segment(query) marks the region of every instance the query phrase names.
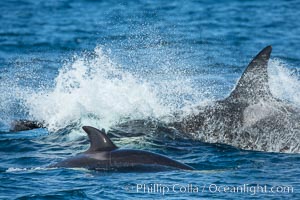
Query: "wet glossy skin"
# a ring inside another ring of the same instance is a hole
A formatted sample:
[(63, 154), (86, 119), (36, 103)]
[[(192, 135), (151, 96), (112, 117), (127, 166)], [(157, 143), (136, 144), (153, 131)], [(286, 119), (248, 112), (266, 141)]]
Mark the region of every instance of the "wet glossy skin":
[(100, 152), (86, 153), (80, 154), (72, 158), (70, 158), (56, 164), (49, 166), (52, 167), (79, 168), (95, 169), (99, 170), (103, 169), (105, 170), (122, 168), (127, 167), (134, 167), (151, 165), (153, 167), (157, 166), (158, 167), (166, 167), (182, 169), (187, 170), (193, 170), (193, 168), (189, 166), (176, 161), (169, 158), (165, 156), (150, 152), (146, 151), (139, 150), (121, 149), (116, 149), (118, 150)]

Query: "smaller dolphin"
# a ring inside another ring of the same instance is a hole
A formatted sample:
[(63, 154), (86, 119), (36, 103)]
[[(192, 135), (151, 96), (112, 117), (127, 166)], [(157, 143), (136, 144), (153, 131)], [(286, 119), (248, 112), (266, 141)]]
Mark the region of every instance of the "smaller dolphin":
[(171, 159), (165, 156), (150, 152), (141, 150), (119, 149), (108, 137), (104, 132), (92, 127), (88, 126), (82, 126), (83, 130), (87, 133), (90, 141), (90, 148), (86, 151), (74, 157), (65, 160), (56, 164), (48, 166), (52, 168), (58, 167), (67, 168), (85, 168), (95, 170), (119, 170), (123, 169), (130, 170), (138, 170), (149, 171), (165, 169), (174, 169), (193, 170), (194, 168), (184, 164)]

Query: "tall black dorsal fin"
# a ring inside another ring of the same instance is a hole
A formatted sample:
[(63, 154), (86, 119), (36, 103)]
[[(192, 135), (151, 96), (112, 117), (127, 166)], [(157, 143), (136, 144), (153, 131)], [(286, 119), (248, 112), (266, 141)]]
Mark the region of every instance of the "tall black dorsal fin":
[(93, 127), (89, 126), (82, 126), (83, 130), (87, 133), (90, 141), (90, 147), (87, 151), (87, 152), (104, 151), (110, 151), (118, 148), (108, 137), (104, 132), (97, 129)]
[(250, 63), (239, 80), (235, 88), (227, 99), (227, 100), (231, 101), (244, 102), (251, 104), (252, 103), (256, 103), (260, 100), (269, 100), (272, 96), (269, 88), (268, 81), (268, 73), (267, 71), (268, 63), (272, 49), (272, 46), (267, 46), (260, 52), (256, 56)]

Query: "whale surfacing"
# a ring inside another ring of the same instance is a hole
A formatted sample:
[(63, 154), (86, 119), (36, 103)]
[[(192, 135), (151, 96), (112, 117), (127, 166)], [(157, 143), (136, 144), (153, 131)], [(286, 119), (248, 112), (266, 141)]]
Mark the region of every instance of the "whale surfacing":
[[(228, 97), (222, 100), (217, 101), (207, 106), (199, 106), (192, 114), (178, 117), (172, 123), (155, 122), (147, 120), (132, 120), (115, 126), (110, 128), (117, 130), (118, 134), (127, 136), (134, 135), (141, 135), (161, 129), (166, 134), (176, 132), (197, 140), (210, 143), (221, 143), (234, 146), (242, 149), (273, 152), (300, 153), (300, 108), (293, 105), (289, 102), (279, 99), (273, 96), (269, 87), (268, 64), (272, 50), (272, 46), (267, 46), (254, 57), (238, 81), (234, 89)], [(13, 131), (43, 127), (43, 123), (25, 120), (15, 121), (12, 127)]]
[(282, 152), (293, 153), (300, 152), (300, 109), (283, 100), (279, 100), (272, 95), (269, 86), (268, 80), (269, 78), (267, 69), (270, 56), (272, 50), (272, 46), (267, 46), (260, 52), (257, 55), (250, 63), (239, 80), (235, 88), (227, 98), (215, 102), (211, 105), (203, 107), (198, 107), (198, 114), (191, 114), (181, 120), (169, 125), (169, 127), (174, 127), (178, 130), (187, 134), (191, 134), (196, 138), (202, 141), (212, 143), (221, 143), (230, 145), (247, 150), (253, 150), (275, 152)]
[(121, 170), (125, 169), (131, 171), (133, 170), (152, 171), (171, 169), (193, 170), (193, 168), (185, 164), (178, 162), (167, 157), (162, 155), (146, 151), (141, 150), (123, 149), (119, 149), (108, 137), (104, 132), (92, 127), (88, 126), (84, 126), (83, 129), (88, 135), (90, 142), (90, 148), (86, 151), (74, 157), (65, 160), (56, 164), (48, 166), (54, 168), (58, 167), (67, 168), (85, 168), (93, 170)]

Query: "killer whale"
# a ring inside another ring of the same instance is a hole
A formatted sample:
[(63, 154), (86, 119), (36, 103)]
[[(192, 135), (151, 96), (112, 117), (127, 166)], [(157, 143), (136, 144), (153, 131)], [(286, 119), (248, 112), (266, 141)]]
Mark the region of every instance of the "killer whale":
[(272, 46), (267, 46), (257, 54), (247, 67), (240, 79), (238, 81), (234, 89), (227, 98), (215, 102), (207, 106), (197, 108), (195, 114), (190, 114), (174, 123), (167, 125), (185, 133), (192, 134), (194, 138), (210, 143), (221, 143), (231, 145), (242, 149), (275, 152), (282, 152), (293, 153), (300, 152), (300, 109), (286, 101), (277, 98), (273, 96), (270, 90), (268, 80), (269, 78), (267, 69), (272, 49)]
[(232, 91), (225, 99), (216, 101), (204, 106), (199, 106), (195, 108), (188, 114), (176, 113), (174, 118), (171, 123), (152, 122), (148, 122), (141, 120), (129, 121), (118, 125), (114, 127), (120, 136), (121, 133), (127, 136), (131, 134), (136, 135), (146, 134), (150, 132), (158, 132), (162, 130), (163, 133), (170, 133), (171, 137), (179, 135), (181, 137), (187, 137), (191, 139), (209, 143), (216, 143), (230, 145), (241, 149), (248, 150), (275, 152), (296, 153), (300, 153), (300, 108), (284, 100), (278, 99), (272, 95), (269, 85), (268, 64), (272, 50), (272, 46), (267, 46), (256, 55), (248, 65)]
[[(149, 134), (149, 127), (153, 133), (158, 128), (171, 133), (178, 132), (183, 133), (190, 138), (210, 143), (221, 143), (237, 147), (242, 149), (275, 152), (300, 153), (300, 109), (286, 101), (278, 99), (272, 95), (269, 87), (268, 64), (272, 50), (272, 46), (267, 46), (256, 55), (247, 67), (233, 90), (226, 99), (216, 101), (206, 106), (200, 106), (195, 109), (193, 113), (183, 117), (179, 116), (170, 123), (154, 122), (146, 122), (143, 120), (130, 121), (117, 125), (113, 128), (122, 131), (126, 136), (133, 135)], [(26, 121), (28, 123), (15, 123), (11, 130), (19, 130), (23, 128), (42, 127), (42, 123)]]
[(193, 170), (194, 168), (182, 163), (176, 161), (169, 158), (165, 156), (147, 151), (139, 150), (125, 149), (121, 149), (116, 146), (109, 138), (105, 133), (105, 132), (89, 126), (84, 126), (83, 129), (87, 134), (89, 138), (90, 142), (90, 146), (88, 150), (74, 157), (67, 159), (55, 164), (48, 166), (51, 168), (85, 168), (95, 170), (119, 170), (123, 169), (130, 170), (142, 169), (144, 171), (153, 170), (168, 169), (172, 169)]

